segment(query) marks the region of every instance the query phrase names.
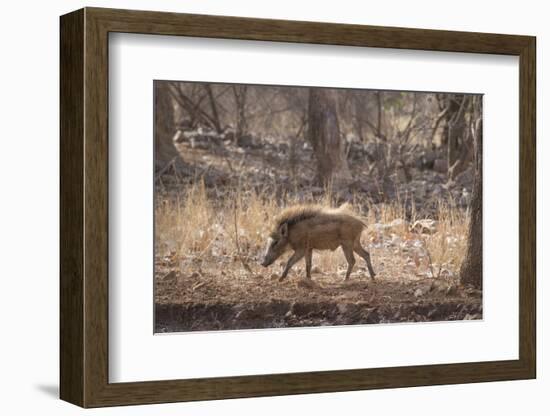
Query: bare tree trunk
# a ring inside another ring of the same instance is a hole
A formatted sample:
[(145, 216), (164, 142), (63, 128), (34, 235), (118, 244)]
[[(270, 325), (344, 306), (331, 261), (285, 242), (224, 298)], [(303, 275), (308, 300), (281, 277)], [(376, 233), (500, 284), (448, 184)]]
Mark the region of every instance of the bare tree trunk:
[(219, 135), (222, 131), (221, 125), (217, 108), (216, 100), (212, 91), (212, 88), (210, 84), (207, 83), (203, 84), (203, 85), (207, 93), (212, 113), (212, 121), (214, 125), (214, 128)]
[(242, 145), (242, 140), (247, 131), (246, 107), (247, 93), (247, 85), (234, 85), (233, 88), (234, 97), (236, 105), (236, 140), (238, 145)]
[(352, 180), (344, 151), (344, 146), (341, 139), (338, 118), (336, 108), (336, 102), (330, 90), (321, 88), (309, 88), (308, 111), (308, 128), (307, 137), (313, 147), (317, 161), (317, 171), (320, 181), (324, 184), (332, 184), (336, 186), (348, 185)]
[(381, 136), (382, 128), (382, 94), (381, 90), (376, 92), (377, 106), (377, 126), (376, 124), (377, 132), (377, 136), (379, 137)]
[(364, 130), (364, 118), (365, 106), (363, 101), (363, 95), (355, 94), (352, 93), (352, 105), (354, 117), (353, 118), (353, 123), (355, 131), (359, 139), (362, 143), (366, 143), (366, 136)]
[(174, 144), (173, 139), (175, 132), (174, 105), (172, 97), (169, 91), (167, 83), (158, 81), (154, 83), (155, 124), (154, 132), (155, 146), (155, 169), (159, 170), (165, 167), (171, 161), (175, 159), (181, 162), (181, 158)]
[[(202, 123), (207, 126), (219, 132), (222, 130), (217, 112), (217, 107), (215, 101), (215, 97), (211, 95), (212, 91), (208, 85), (201, 85), (206, 92), (207, 93), (197, 97), (193, 93), (189, 94), (186, 92), (184, 86), (177, 82), (170, 82), (167, 87), (171, 97), (180, 108), (189, 114), (190, 120), (188, 124), (194, 128), (196, 127), (198, 123)], [(202, 102), (207, 96), (209, 99), (209, 104), (214, 115), (211, 115), (202, 108)]]
[(466, 255), (460, 270), (460, 280), (462, 284), (470, 284), (478, 288), (482, 289), (482, 187), (482, 119), (481, 117), (482, 99), (479, 95), (478, 97), (473, 97), (474, 103), (470, 125), (473, 137), (475, 150), (474, 155), (474, 179), (471, 208), (468, 242)]

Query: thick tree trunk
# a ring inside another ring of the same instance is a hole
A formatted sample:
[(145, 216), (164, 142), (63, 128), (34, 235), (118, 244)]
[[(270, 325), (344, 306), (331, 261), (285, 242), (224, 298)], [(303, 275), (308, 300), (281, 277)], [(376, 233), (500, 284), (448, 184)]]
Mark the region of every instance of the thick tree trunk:
[(460, 280), (462, 284), (470, 284), (478, 288), (482, 289), (482, 204), (483, 200), (482, 195), (482, 140), (481, 97), (474, 97), (474, 106), (472, 126), (474, 131), (474, 169), (475, 173), (472, 197), (468, 242), (466, 255), (460, 270)]
[(163, 169), (170, 161), (175, 160), (181, 162), (180, 154), (175, 147), (173, 140), (175, 132), (174, 105), (172, 97), (168, 89), (168, 83), (164, 82), (154, 82), (154, 89), (155, 111), (155, 127), (154, 131), (155, 149), (155, 170)]
[(218, 134), (222, 134), (222, 130), (220, 121), (217, 107), (216, 100), (213, 93), (211, 85), (205, 83), (204, 86), (208, 96), (212, 114), (212, 120), (215, 129)]
[(452, 180), (467, 167), (473, 156), (471, 151), (472, 147), (466, 142), (469, 135), (467, 114), (471, 105), (472, 96), (460, 94), (451, 95), (445, 94), (439, 100), (443, 100), (447, 103), (443, 105), (449, 108), (445, 115), (446, 122), (443, 132), (443, 140), (442, 144), (446, 146), (448, 178)]
[(321, 88), (309, 88), (308, 111), (308, 128), (307, 137), (314, 150), (317, 162), (317, 171), (320, 181), (324, 184), (330, 184), (334, 186), (344, 186), (350, 183), (352, 179), (344, 152), (344, 146), (341, 139), (335, 99), (330, 90)]

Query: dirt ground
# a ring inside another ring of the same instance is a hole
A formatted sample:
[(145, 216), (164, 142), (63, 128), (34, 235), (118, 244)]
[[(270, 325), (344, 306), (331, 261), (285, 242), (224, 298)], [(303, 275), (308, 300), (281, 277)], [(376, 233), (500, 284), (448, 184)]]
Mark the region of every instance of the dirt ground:
[[(312, 280), (305, 280), (303, 269), (299, 269), (282, 282), (278, 281), (278, 275), (248, 273), (240, 275), (199, 267), (195, 272), (184, 274), (172, 270), (169, 261), (157, 268), (166, 272), (163, 277), (156, 280), (155, 332), (167, 332), (315, 326), (463, 320), (482, 318), (481, 292), (472, 288), (463, 288), (451, 281), (440, 279), (397, 280), (378, 275), (376, 281), (371, 281), (364, 267), (353, 273), (349, 281), (344, 281), (341, 273), (322, 273), (315, 267)], [(228, 258), (226, 268), (230, 271), (239, 260)]]

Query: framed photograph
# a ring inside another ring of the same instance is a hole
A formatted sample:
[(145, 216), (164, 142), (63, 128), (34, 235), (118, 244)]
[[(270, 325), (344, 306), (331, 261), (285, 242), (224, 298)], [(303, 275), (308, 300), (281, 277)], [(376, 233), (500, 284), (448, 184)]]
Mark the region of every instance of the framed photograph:
[(536, 377), (535, 288), (535, 113), (535, 37), (91, 8), (84, 8), (61, 17), (61, 264), (60, 345), (61, 399), (85, 407), (92, 407), (525, 379)]

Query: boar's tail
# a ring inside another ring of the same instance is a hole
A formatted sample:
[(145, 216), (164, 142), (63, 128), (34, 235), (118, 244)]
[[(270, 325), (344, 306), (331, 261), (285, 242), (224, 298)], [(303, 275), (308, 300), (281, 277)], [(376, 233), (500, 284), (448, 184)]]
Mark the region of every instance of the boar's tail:
[(353, 209), (352, 205), (348, 202), (345, 202), (337, 208), (338, 210), (338, 211), (350, 213), (353, 213)]
[(345, 202), (337, 208), (337, 211), (344, 213), (345, 213), (352, 216), (357, 220), (366, 228), (368, 227), (366, 220), (354, 212), (352, 204), (348, 202)]

